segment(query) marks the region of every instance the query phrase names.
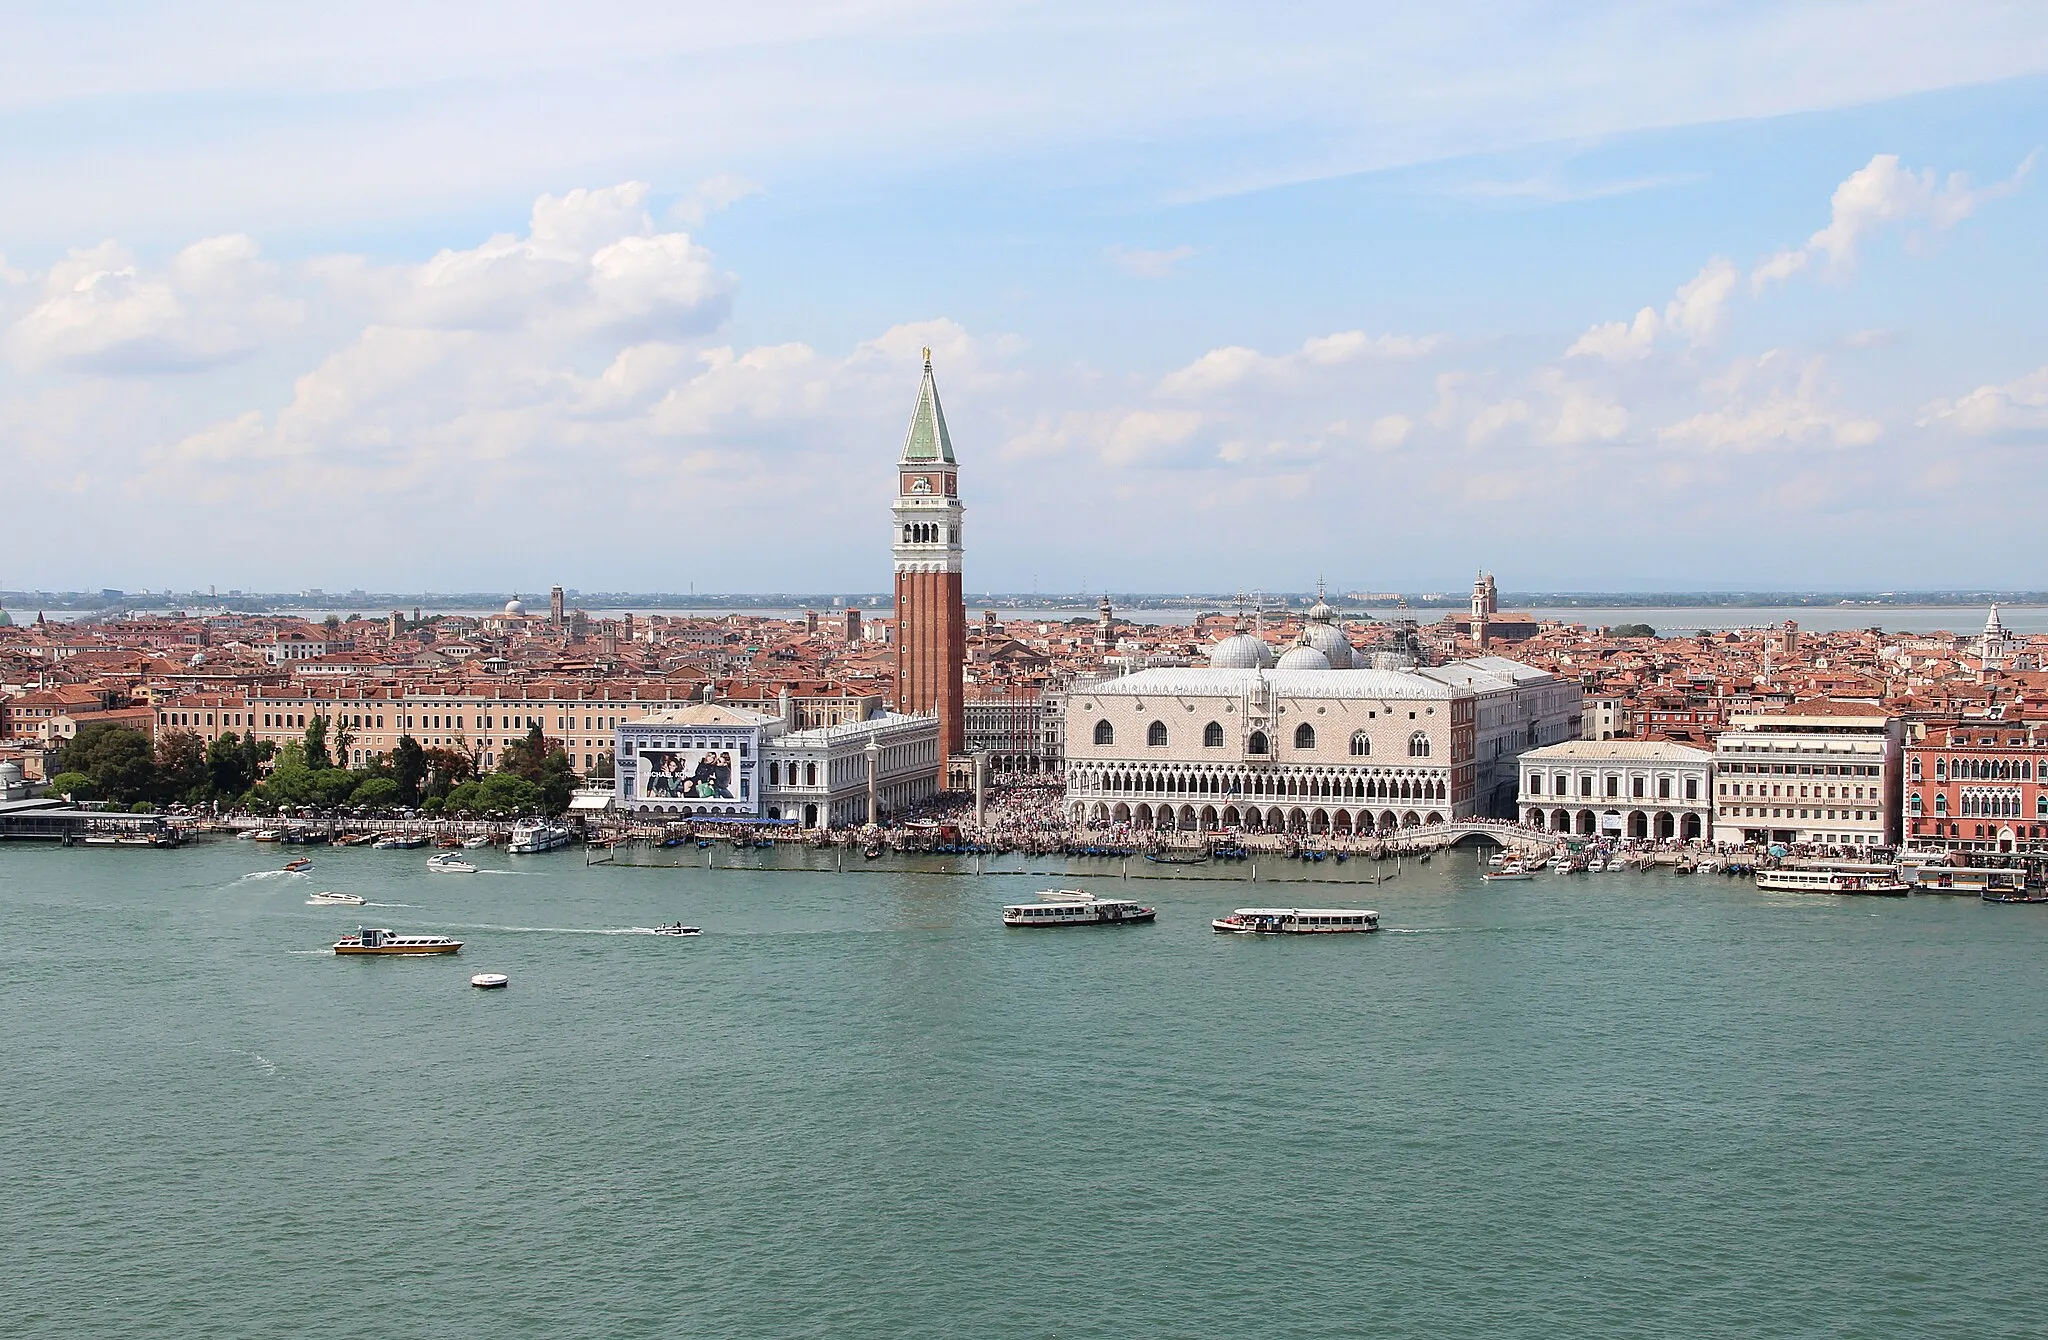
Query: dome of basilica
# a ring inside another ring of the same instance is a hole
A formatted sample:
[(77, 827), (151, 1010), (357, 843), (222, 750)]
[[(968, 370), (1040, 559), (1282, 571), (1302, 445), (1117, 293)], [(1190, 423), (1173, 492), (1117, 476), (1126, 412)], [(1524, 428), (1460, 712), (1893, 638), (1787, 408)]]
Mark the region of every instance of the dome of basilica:
[(504, 608), (505, 615), (522, 615), (526, 613), (526, 608), (522, 601), (515, 597), (507, 602)]
[(1325, 671), (1333, 668), (1331, 660), (1321, 651), (1304, 640), (1281, 656), (1275, 668), (1282, 670), (1297, 671)]
[(1220, 642), (1210, 649), (1209, 656), (1211, 669), (1261, 669), (1273, 666), (1272, 650), (1263, 640), (1248, 633), (1238, 633)]
[(1332, 669), (1353, 669), (1355, 651), (1339, 629), (1326, 622), (1312, 622), (1304, 630), (1299, 641), (1303, 646), (1312, 647), (1327, 659)]

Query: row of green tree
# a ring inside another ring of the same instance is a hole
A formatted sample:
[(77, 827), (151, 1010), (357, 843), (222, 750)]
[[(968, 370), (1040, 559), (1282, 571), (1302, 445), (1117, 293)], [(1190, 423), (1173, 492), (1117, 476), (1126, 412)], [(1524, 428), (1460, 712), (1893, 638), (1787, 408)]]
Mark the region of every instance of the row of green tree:
[(387, 809), (406, 806), (464, 814), (561, 812), (578, 781), (564, 747), (535, 728), (502, 752), (497, 772), (482, 773), (476, 755), (460, 749), (422, 747), (411, 735), (402, 735), (391, 755), (375, 754), (362, 769), (337, 765), (335, 757), (346, 758), (352, 742), (346, 729), (338, 731), (330, 751), (327, 719), (314, 717), (302, 737), (279, 744), (226, 733), (208, 744), (192, 731), (170, 730), (152, 742), (147, 733), (117, 724), (89, 724), (62, 748), (50, 788), (54, 793), (133, 808), (173, 804), (214, 804), (271, 813), (282, 807)]

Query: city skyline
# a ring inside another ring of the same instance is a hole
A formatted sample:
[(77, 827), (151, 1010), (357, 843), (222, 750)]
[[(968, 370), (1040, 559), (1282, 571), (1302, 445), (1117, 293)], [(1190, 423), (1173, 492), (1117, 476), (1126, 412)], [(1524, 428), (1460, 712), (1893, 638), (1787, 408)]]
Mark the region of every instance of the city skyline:
[[(2044, 552), (2021, 489), (2048, 424), (2048, 326), (2026, 296), (2041, 289), (2044, 18), (1994, 7), (1807, 11), (1532, 25), (1505, 6), (1450, 6), (1427, 20), (1311, 16), (1322, 50), (1197, 9), (1100, 22), (1057, 5), (962, 14), (919, 5), (801, 8), (690, 25), (621, 5), (568, 32), (522, 17), (481, 38), (454, 15), (375, 42), (284, 13), (235, 29), (215, 10), (85, 47), (67, 16), (33, 19), (6, 58), (10, 174), (0, 191), (0, 449), (19, 500), (9, 587), (546, 589), (802, 590), (831, 570), (856, 589), (885, 590), (888, 564), (870, 549), (921, 348), (930, 346), (977, 489), (966, 590), (1299, 588), (1318, 570), (1380, 590), (1450, 589), (1479, 566), (1537, 590), (2026, 587)], [(1469, 34), (1516, 19), (1516, 70)], [(1911, 543), (1968, 518), (1971, 546)], [(913, 58), (933, 79), (910, 92), (887, 76)], [(600, 83), (615, 91), (602, 125), (581, 98)], [(840, 64), (821, 82), (816, 43), (829, 39)], [(244, 134), (251, 111), (289, 131)]]

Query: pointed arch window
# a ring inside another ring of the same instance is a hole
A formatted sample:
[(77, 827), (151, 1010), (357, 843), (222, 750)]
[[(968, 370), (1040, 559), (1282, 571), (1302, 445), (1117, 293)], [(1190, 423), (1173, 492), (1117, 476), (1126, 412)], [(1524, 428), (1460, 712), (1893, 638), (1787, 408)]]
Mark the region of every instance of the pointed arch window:
[(1408, 756), (1416, 758), (1425, 758), (1430, 756), (1430, 740), (1425, 732), (1417, 731), (1410, 736), (1408, 744)]
[(1167, 729), (1162, 721), (1154, 720), (1147, 728), (1147, 741), (1148, 747), (1165, 747), (1168, 742)]
[(1371, 752), (1369, 737), (1362, 731), (1358, 731), (1351, 737), (1349, 747), (1350, 755), (1356, 757), (1369, 757)]
[(1315, 746), (1315, 733), (1313, 727), (1308, 723), (1304, 722), (1298, 726), (1294, 735), (1294, 747), (1298, 750), (1313, 750)]
[(1105, 719), (1097, 722), (1094, 728), (1093, 737), (1095, 746), (1108, 746), (1114, 744), (1114, 729), (1111, 723)]
[(1264, 755), (1269, 752), (1268, 741), (1265, 731), (1253, 731), (1247, 743), (1247, 753), (1254, 755)]
[(1218, 722), (1212, 721), (1204, 728), (1203, 743), (1206, 748), (1219, 748), (1224, 745), (1225, 739), (1223, 728)]

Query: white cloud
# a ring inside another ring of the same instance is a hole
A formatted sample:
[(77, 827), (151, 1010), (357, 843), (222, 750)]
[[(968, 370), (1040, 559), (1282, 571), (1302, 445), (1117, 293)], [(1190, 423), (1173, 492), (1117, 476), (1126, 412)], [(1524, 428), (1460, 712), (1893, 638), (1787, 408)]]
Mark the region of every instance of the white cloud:
[(2016, 432), (2029, 432), (2048, 428), (2048, 365), (2004, 385), (1986, 384), (1957, 399), (1936, 401), (1927, 408), (1918, 425), (1946, 427), (1972, 437), (1993, 437)]
[(721, 173), (703, 180), (671, 207), (671, 216), (690, 227), (700, 226), (708, 217), (753, 196), (765, 194), (765, 188), (759, 183), (733, 173)]
[(1824, 361), (1817, 357), (1798, 361), (1775, 349), (1753, 359), (1738, 359), (1725, 374), (1705, 384), (1702, 391), (1718, 404), (1662, 427), (1657, 434), (1660, 440), (1689, 443), (1709, 450), (1748, 453), (1812, 446), (1867, 447), (1883, 436), (1883, 425), (1873, 418), (1827, 404), (1829, 388), (1823, 385)]
[(1719, 334), (1725, 322), (1725, 306), (1740, 276), (1733, 263), (1715, 256), (1702, 270), (1680, 287), (1661, 313), (1651, 306), (1640, 309), (1632, 321), (1604, 323), (1591, 328), (1568, 348), (1565, 356), (1593, 356), (1615, 361), (1643, 359), (1653, 352), (1659, 339), (1667, 335), (1684, 339), (1694, 346), (1706, 343)]
[(108, 373), (190, 371), (237, 360), (253, 352), (264, 339), (298, 323), (302, 306), (278, 292), (278, 267), (262, 260), (254, 240), (238, 234), (205, 239), (178, 252), (162, 270), (147, 270), (134, 255), (112, 241), (72, 252), (44, 276), (42, 301), (17, 320), (6, 333), (6, 349), (16, 362), (28, 368)]
[(1170, 276), (1179, 264), (1197, 254), (1197, 249), (1190, 245), (1182, 245), (1167, 249), (1153, 250), (1112, 245), (1104, 250), (1105, 258), (1114, 266), (1127, 275), (1138, 278), (1156, 279)]
[(1967, 173), (1953, 172), (1943, 181), (1931, 168), (1917, 172), (1902, 167), (1899, 155), (1880, 153), (1838, 185), (1831, 199), (1831, 219), (1800, 248), (1780, 251), (1757, 266), (1751, 276), (1752, 287), (1759, 290), (1801, 271), (1813, 260), (1822, 260), (1831, 273), (1845, 273), (1854, 267), (1860, 243), (1885, 225), (1918, 225), (1938, 234), (1971, 216), (1983, 204), (2012, 194), (2029, 175), (2038, 155), (2030, 154), (2005, 181), (1980, 189), (1971, 188)]
[(1170, 397), (1202, 397), (1248, 384), (1290, 384), (1320, 370), (1339, 369), (1370, 361), (1413, 360), (1441, 348), (1444, 342), (1441, 336), (1386, 335), (1372, 336), (1356, 330), (1309, 338), (1293, 353), (1269, 356), (1242, 345), (1216, 348), (1162, 378), (1156, 390)]

